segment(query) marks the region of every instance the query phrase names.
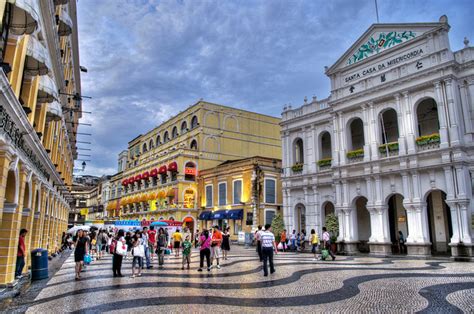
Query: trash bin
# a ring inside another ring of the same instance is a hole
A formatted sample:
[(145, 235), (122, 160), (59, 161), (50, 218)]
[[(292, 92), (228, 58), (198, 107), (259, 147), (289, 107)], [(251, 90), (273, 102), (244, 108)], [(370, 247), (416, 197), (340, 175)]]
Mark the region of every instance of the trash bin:
[(32, 251), (31, 252), (31, 280), (38, 280), (48, 278), (48, 251), (45, 249), (39, 248)]

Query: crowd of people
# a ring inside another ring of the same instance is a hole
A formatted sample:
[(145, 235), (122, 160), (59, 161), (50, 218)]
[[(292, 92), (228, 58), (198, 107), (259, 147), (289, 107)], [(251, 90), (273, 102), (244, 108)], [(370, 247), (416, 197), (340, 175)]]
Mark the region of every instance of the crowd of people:
[(181, 256), (182, 264), (181, 269), (190, 269), (192, 251), (192, 247), (199, 248), (200, 266), (197, 271), (202, 271), (205, 262), (209, 272), (213, 267), (220, 269), (220, 261), (228, 259), (228, 254), (231, 245), (229, 227), (221, 231), (218, 225), (208, 230), (197, 231), (193, 236), (188, 228), (178, 229), (171, 235), (166, 227), (155, 230), (154, 225), (138, 230), (126, 232), (121, 229), (113, 231), (109, 230), (78, 230), (76, 235), (63, 234), (63, 248), (74, 248), (76, 280), (81, 280), (81, 273), (85, 271), (86, 264), (90, 261), (99, 260), (107, 253), (112, 255), (112, 269), (114, 277), (123, 277), (122, 266), (124, 259), (130, 259), (132, 264), (132, 271), (131, 278), (140, 277), (144, 268), (151, 269), (156, 256), (159, 270), (163, 268), (165, 260), (164, 255), (174, 255), (175, 259)]
[[(227, 226), (223, 231), (217, 225), (208, 230), (197, 230), (193, 235), (186, 226), (183, 230), (177, 229), (171, 235), (166, 227), (155, 230), (154, 226), (146, 227), (140, 230), (126, 232), (120, 229), (114, 231), (108, 230), (78, 230), (74, 238), (67, 234), (63, 234), (63, 247), (75, 246), (76, 280), (80, 280), (86, 264), (91, 261), (102, 259), (106, 253), (113, 255), (112, 270), (114, 277), (123, 277), (122, 266), (124, 259), (131, 261), (132, 267), (131, 278), (140, 277), (144, 268), (151, 269), (156, 258), (158, 262), (158, 268), (162, 269), (165, 262), (165, 255), (172, 255), (176, 258), (181, 258), (181, 270), (190, 269), (192, 257), (192, 248), (199, 248), (199, 266), (197, 271), (220, 269), (222, 260), (227, 260), (231, 246), (230, 235), (230, 230)], [(277, 243), (270, 224), (266, 224), (263, 229), (260, 225), (255, 233), (256, 246), (259, 258), (263, 265), (264, 276), (275, 273), (275, 266), (272, 257), (280, 251), (305, 252), (307, 241), (311, 246), (311, 250), (315, 260), (324, 259), (330, 255), (333, 261), (336, 257), (330, 249), (331, 243), (330, 235), (324, 226), (322, 230), (322, 237), (321, 242), (314, 228), (307, 239), (305, 230), (297, 234), (295, 229), (289, 236), (285, 229), (279, 236), (279, 242)]]

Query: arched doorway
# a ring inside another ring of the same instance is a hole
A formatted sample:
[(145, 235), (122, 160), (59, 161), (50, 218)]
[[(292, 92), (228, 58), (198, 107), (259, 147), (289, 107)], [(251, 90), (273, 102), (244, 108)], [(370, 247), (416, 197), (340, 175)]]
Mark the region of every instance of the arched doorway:
[(432, 255), (450, 255), (451, 251), (449, 244), (450, 240), (453, 235), (450, 208), (446, 203), (446, 195), (443, 191), (435, 190), (429, 193), (426, 199), (427, 212), (429, 231), (430, 241), (432, 244), (431, 249)]
[(295, 208), (295, 229), (297, 232), (297, 233), (303, 230), (306, 230), (306, 210), (304, 205), (302, 204), (297, 204)]
[(191, 235), (194, 235), (195, 229), (195, 223), (193, 217), (188, 216), (183, 219), (183, 225), (188, 228)]
[(368, 242), (371, 235), (371, 231), (370, 214), (366, 206), (368, 200), (364, 197), (360, 197), (355, 200), (355, 206), (357, 218), (357, 222), (358, 238), (359, 242), (358, 246), (358, 250), (363, 253), (367, 253), (370, 251)]
[(400, 239), (400, 231), (402, 235), (405, 242), (408, 235), (408, 228), (406, 211), (403, 205), (403, 196), (399, 194), (393, 194), (388, 200), (388, 210), (390, 234), (390, 240), (392, 244), (392, 254), (407, 254), (405, 243), (399, 241)]

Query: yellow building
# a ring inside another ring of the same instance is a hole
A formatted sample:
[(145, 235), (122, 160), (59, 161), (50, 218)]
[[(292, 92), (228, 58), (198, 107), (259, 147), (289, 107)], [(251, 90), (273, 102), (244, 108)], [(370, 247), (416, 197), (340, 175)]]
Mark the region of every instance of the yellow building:
[(67, 222), (74, 160), (77, 156), (76, 137), (78, 120), (81, 116), (81, 93), (76, 11), (76, 1), (60, 1), (46, 0), (42, 1), (26, 0), (21, 1), (3, 0), (0, 4), (0, 32), (1, 65), (0, 78), (0, 280), (0, 285), (9, 285), (13, 283), (18, 243), (19, 229), (25, 228), (29, 231), (26, 238), (26, 264), (30, 264), (29, 250), (36, 248), (47, 248), (50, 254), (58, 250), (61, 240), (61, 233), (67, 229)]
[(218, 224), (221, 228), (230, 227), (231, 239), (237, 239), (239, 231), (250, 232), (256, 229), (258, 225), (264, 225), (271, 222), (276, 214), (282, 214), (281, 159), (261, 157), (252, 157), (239, 160), (227, 161), (213, 168), (201, 171), (198, 181), (198, 194), (200, 198), (200, 209), (198, 229), (209, 228)]
[(185, 222), (194, 230), (200, 205), (197, 195), (197, 178), (201, 171), (212, 168), (228, 160), (235, 160), (258, 155), (281, 159), (280, 119), (264, 115), (202, 101), (199, 102), (147, 133), (132, 140), (129, 144), (126, 158), (118, 158), (123, 167), (122, 178), (122, 192), (119, 205), (121, 219), (155, 219), (170, 219)]

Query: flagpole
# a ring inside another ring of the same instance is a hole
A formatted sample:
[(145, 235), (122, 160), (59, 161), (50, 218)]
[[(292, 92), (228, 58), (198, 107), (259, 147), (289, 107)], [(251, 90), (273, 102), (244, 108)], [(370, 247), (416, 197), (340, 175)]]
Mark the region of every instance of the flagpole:
[(374, 0), (375, 4), (376, 14), (377, 19), (377, 23), (379, 23), (379, 18), (378, 7), (377, 0)]

